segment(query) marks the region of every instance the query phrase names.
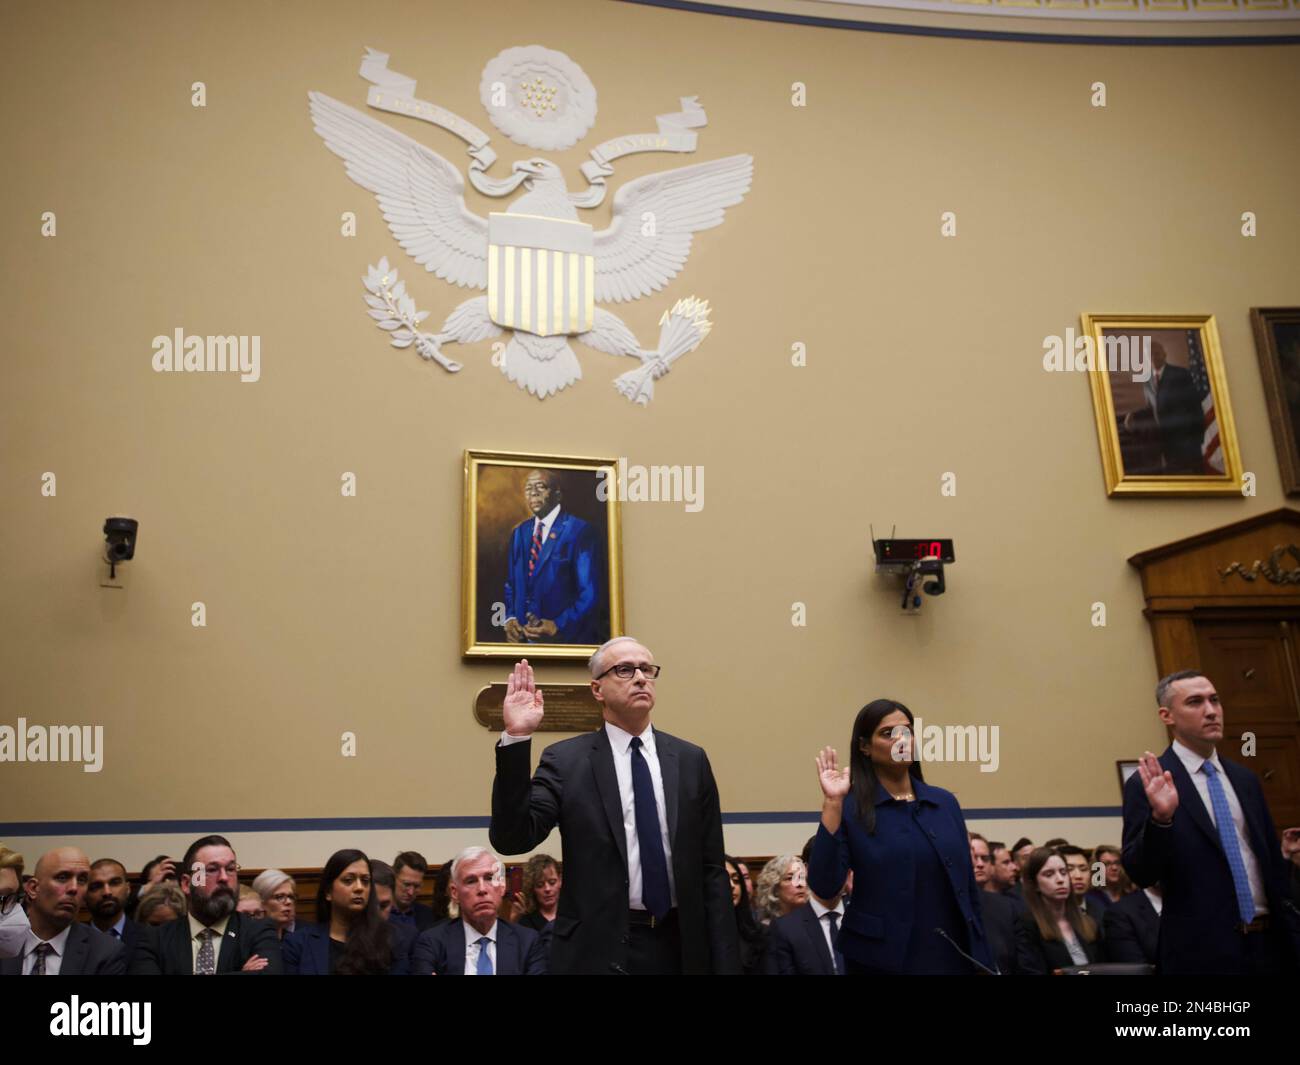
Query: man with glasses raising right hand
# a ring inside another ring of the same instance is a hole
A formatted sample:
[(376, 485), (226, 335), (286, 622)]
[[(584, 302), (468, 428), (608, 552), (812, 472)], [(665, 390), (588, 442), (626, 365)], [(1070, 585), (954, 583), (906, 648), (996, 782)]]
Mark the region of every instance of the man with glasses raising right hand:
[(550, 973), (617, 974), (739, 973), (737, 926), (723, 856), (723, 837), (718, 790), (704, 750), (650, 726), (660, 668), (647, 648), (625, 635), (604, 643), (590, 659), (591, 689), (603, 712), (604, 724), (597, 732), (558, 742), (546, 749), (530, 782), (531, 737), (543, 720), (543, 698), (527, 660), (519, 661), (509, 679), (504, 705), (504, 731), (497, 747), (489, 838), (497, 851), (516, 855), (536, 848), (559, 824), (566, 880), (553, 928)]
[(188, 917), (147, 929), (137, 948), (130, 970), (131, 975), (213, 975), (238, 972), (276, 974), (283, 973), (279, 938), (274, 922), (237, 913), (239, 868), (231, 844), (222, 836), (212, 835), (197, 839), (187, 850), (181, 864), (179, 882), (188, 904)]

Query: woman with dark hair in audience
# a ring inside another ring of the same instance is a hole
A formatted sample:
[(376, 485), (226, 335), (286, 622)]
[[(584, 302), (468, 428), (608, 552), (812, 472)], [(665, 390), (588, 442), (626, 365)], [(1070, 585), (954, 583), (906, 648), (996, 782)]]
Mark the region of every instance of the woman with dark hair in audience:
[(439, 868), (433, 879), (431, 906), (436, 920), (440, 921), (449, 919), (453, 916), (451, 912), (450, 881), (450, 872), (453, 858), (443, 863)]
[(392, 932), (389, 922), (381, 918), (376, 894), (372, 889), (371, 863), (362, 851), (346, 848), (331, 855), (322, 872), (316, 900), (317, 925), (301, 925), (282, 942), (285, 973), (304, 975), (407, 975), (409, 956)]
[(741, 969), (746, 976), (762, 973), (762, 964), (766, 941), (764, 930), (756, 920), (749, 890), (748, 879), (742, 862), (731, 856), (724, 856), (724, 864), (730, 884), (739, 940)]
[(1135, 886), (1123, 868), (1120, 849), (1116, 846), (1103, 844), (1094, 848), (1092, 865), (1094, 869), (1099, 862), (1103, 867), (1106, 882), (1103, 887), (1089, 891), (1087, 896), (1098, 898), (1102, 906), (1109, 907), (1134, 890)]
[(146, 864), (137, 883), (133, 887), (125, 909), (129, 919), (139, 921), (136, 911), (140, 897), (146, 889), (165, 881), (176, 882), (175, 860), (165, 855), (160, 855)]
[(1064, 856), (1055, 848), (1042, 847), (1035, 850), (1027, 860), (1021, 881), (1026, 908), (1016, 915), (1017, 962), (1020, 973), (1032, 975), (1048, 974), (1057, 969), (1102, 961), (1101, 943), (1096, 923), (1080, 909)]
[(853, 899), (844, 916), (836, 943), (849, 974), (966, 974), (991, 968), (992, 957), (985, 935), (965, 822), (957, 799), (946, 790), (926, 784), (915, 756), (912, 712), (895, 700), (877, 699), (861, 709), (852, 728), (848, 766), (840, 770), (834, 748), (825, 747), (815, 760), (824, 797), (822, 816), (811, 853), (810, 888), (819, 898), (837, 898), (853, 870)]

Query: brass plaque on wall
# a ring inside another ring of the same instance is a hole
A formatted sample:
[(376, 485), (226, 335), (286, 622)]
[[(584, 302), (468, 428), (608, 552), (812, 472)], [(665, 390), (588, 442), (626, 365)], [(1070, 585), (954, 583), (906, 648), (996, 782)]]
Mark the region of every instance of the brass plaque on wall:
[[(538, 732), (589, 732), (598, 728), (603, 720), (600, 704), (594, 698), (589, 685), (537, 684), (537, 689), (542, 692), (544, 703), (544, 716)], [(483, 687), (476, 695), (473, 708), (475, 719), (489, 730), (499, 732), (503, 730), (503, 704), (507, 689), (506, 683), (496, 683)]]

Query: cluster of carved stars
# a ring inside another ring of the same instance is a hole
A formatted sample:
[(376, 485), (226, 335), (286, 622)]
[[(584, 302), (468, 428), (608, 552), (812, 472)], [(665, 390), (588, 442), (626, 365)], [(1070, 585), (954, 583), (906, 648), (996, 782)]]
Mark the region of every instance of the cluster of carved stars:
[(531, 82), (521, 82), (520, 87), (522, 91), (522, 103), (524, 107), (531, 109), (536, 117), (540, 117), (548, 110), (555, 111), (556, 104), (553, 98), (558, 90), (558, 86), (546, 85), (540, 75)]

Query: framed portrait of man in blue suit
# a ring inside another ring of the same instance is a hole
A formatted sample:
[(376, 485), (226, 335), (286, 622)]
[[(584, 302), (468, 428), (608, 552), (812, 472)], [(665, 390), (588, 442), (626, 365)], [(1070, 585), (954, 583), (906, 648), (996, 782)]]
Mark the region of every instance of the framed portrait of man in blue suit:
[(618, 474), (615, 459), (553, 456), (467, 450), (465, 454), (465, 488), (463, 653), (470, 657), (588, 658), (603, 642), (623, 632), (619, 494), (608, 481)]

